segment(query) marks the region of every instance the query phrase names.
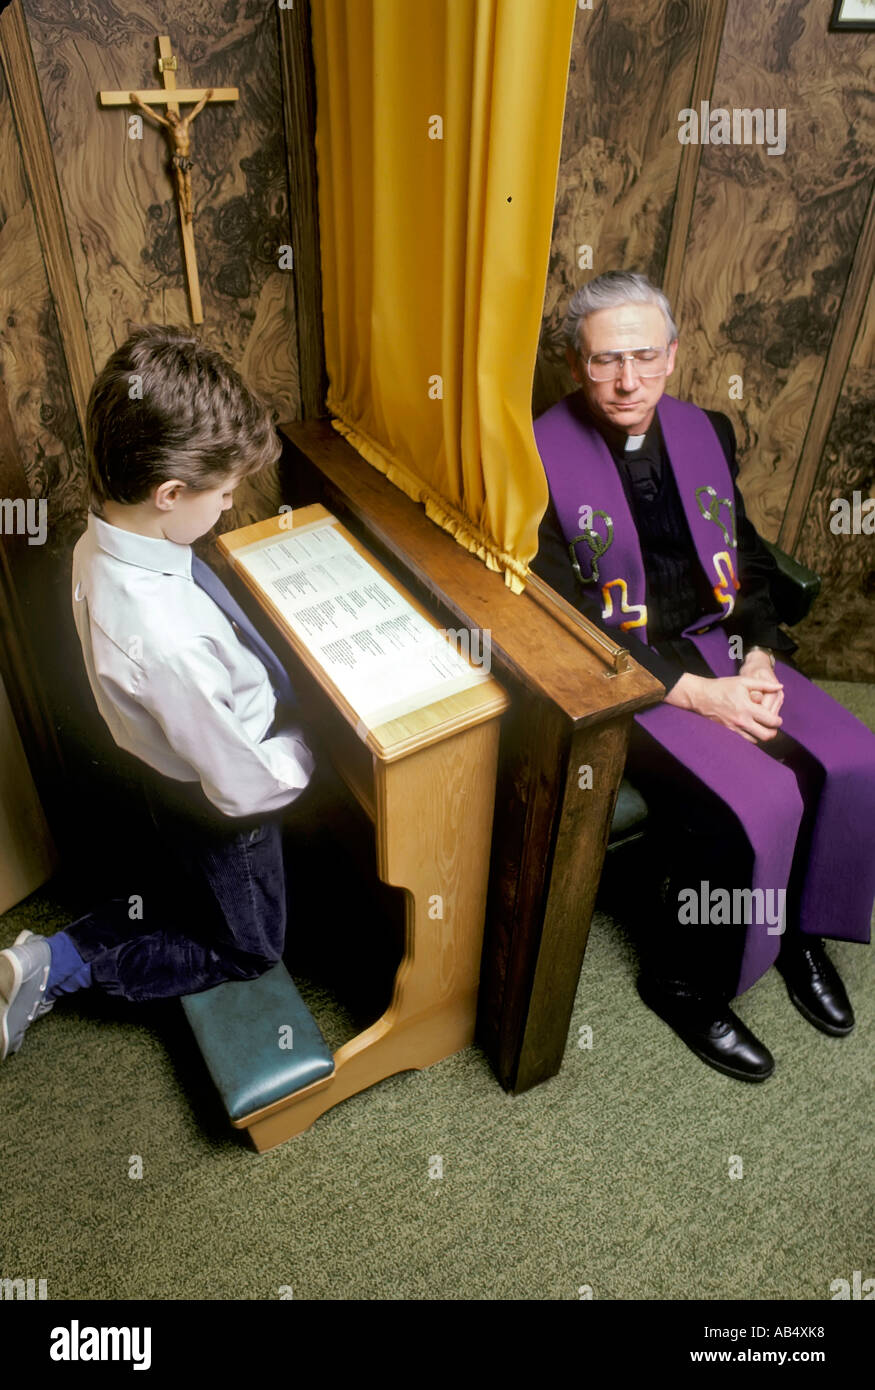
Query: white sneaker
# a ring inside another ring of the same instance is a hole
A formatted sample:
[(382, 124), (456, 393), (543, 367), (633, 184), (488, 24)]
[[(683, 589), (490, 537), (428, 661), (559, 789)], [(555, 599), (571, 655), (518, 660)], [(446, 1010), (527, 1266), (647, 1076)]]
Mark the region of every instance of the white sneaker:
[[(48, 940), (48, 938), (34, 933), (26, 929), (21, 931), (15, 940), (14, 945), (19, 945), (30, 939), (35, 939)], [(43, 998), (39, 1004), (35, 1017), (36, 1018), (42, 1017), (54, 1008), (55, 1000), (47, 1001)]]
[(39, 1016), (51, 965), (51, 949), (47, 938), (27, 932), (20, 934), (15, 945), (0, 952), (0, 1061), (20, 1049), (24, 1034), (31, 1023)]

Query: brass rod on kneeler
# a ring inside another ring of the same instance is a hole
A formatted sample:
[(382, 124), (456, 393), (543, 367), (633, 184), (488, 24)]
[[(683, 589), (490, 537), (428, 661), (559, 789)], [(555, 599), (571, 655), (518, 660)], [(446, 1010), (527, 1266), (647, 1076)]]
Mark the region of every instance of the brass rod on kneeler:
[(585, 645), (609, 665), (613, 675), (633, 670), (632, 660), (627, 650), (613, 642), (538, 576), (529, 570), (526, 580), (526, 591), (530, 593), (537, 603), (570, 630), (583, 639)]

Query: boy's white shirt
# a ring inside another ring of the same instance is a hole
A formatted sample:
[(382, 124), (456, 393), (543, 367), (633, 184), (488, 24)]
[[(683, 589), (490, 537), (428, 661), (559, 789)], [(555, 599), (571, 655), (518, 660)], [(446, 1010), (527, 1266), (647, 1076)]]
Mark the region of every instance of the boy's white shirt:
[(274, 718), (276, 699), (267, 671), (256, 655), (240, 641), (224, 612), (191, 577), (191, 547), (122, 530), (89, 513), (88, 527), (75, 546), (73, 556), (73, 610), (89, 681), (99, 710), (117, 744), (169, 778), (188, 782), (199, 780), (207, 797), (224, 815), (239, 817), (271, 812), (290, 804), (307, 785), (315, 764), (301, 730), (294, 726), (262, 742)]

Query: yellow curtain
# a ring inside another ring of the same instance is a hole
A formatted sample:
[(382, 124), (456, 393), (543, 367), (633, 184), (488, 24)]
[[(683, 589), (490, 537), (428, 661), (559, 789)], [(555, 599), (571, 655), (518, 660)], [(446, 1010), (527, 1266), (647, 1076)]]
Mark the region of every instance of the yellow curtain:
[(429, 516), (519, 591), (537, 546), (537, 527), (549, 498), (532, 433), (531, 392), (548, 263), (575, 0), (313, 0), (312, 18), (317, 90), (317, 147), (326, 359), (330, 383), (327, 403), (337, 426), (359, 452), (410, 496), (424, 503)]

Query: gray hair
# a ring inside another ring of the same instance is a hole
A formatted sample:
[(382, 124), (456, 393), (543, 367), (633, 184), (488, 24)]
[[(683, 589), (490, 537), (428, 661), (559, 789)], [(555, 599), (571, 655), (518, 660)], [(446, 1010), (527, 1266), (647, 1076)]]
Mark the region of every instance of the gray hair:
[(564, 340), (576, 354), (581, 351), (580, 326), (589, 315), (599, 310), (618, 307), (625, 304), (656, 304), (663, 314), (670, 344), (679, 336), (667, 296), (644, 275), (636, 272), (610, 271), (597, 277), (576, 291), (570, 300), (564, 325)]

